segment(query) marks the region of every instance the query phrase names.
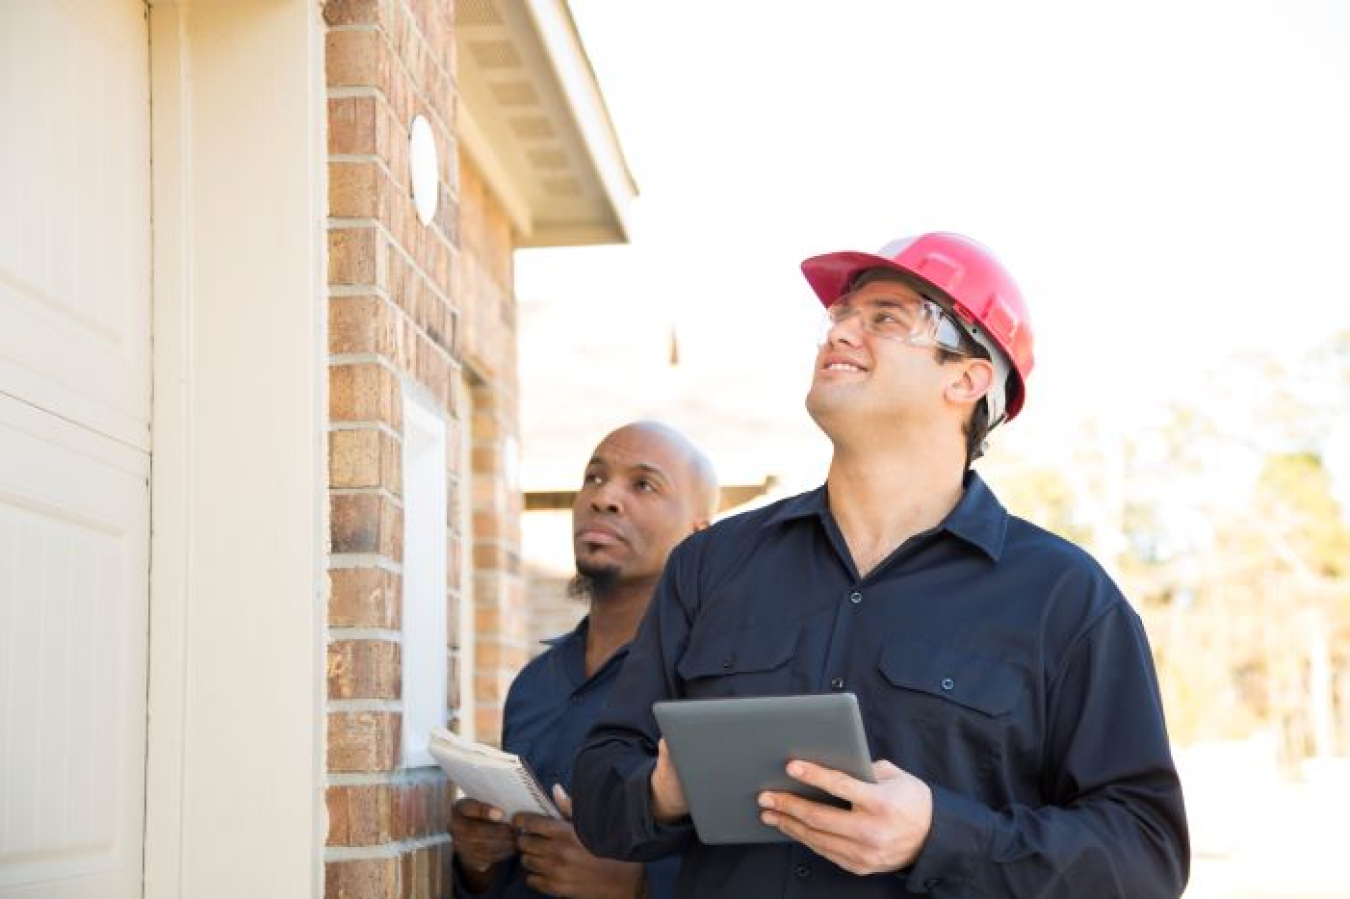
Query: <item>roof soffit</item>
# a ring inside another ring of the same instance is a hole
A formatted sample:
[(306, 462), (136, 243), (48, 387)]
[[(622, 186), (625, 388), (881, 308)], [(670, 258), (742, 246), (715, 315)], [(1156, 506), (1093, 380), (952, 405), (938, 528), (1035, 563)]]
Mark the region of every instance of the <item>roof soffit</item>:
[(576, 29), (563, 0), (459, 0), (456, 13), (459, 137), (512, 219), (521, 247), (555, 246), (627, 242), (629, 207), (637, 192)]

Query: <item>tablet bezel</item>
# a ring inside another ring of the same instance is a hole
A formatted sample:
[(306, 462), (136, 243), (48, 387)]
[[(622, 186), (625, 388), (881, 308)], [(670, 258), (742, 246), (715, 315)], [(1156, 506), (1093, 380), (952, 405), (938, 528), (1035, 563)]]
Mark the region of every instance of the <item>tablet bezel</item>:
[(788, 842), (791, 838), (759, 821), (758, 794), (764, 790), (784, 791), (844, 807), (848, 804), (791, 778), (784, 769), (791, 758), (809, 761), (844, 772), (860, 780), (874, 782), (871, 761), (856, 696), (849, 692), (799, 695), (657, 701), (652, 707), (688, 800), (699, 839), (706, 844)]

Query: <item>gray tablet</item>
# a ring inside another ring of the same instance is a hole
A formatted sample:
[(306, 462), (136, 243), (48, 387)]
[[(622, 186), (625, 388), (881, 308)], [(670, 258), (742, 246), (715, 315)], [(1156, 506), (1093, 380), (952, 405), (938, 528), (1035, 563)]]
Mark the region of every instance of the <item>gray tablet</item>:
[(690, 805), (692, 819), (701, 842), (709, 844), (787, 842), (790, 838), (760, 822), (757, 794), (766, 789), (790, 792), (846, 808), (847, 804), (789, 777), (784, 770), (789, 759), (806, 760), (848, 773), (858, 779), (873, 783), (872, 767), (856, 698), (851, 692), (810, 695), (655, 702), (653, 709)]

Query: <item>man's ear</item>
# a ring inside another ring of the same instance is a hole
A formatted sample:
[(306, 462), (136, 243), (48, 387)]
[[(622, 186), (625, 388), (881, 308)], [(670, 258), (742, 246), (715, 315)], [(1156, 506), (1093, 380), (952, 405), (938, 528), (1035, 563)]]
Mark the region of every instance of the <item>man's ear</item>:
[(984, 397), (991, 387), (995, 373), (993, 365), (988, 359), (970, 358), (963, 361), (957, 368), (956, 375), (947, 385), (947, 395), (950, 400), (961, 405), (974, 404)]

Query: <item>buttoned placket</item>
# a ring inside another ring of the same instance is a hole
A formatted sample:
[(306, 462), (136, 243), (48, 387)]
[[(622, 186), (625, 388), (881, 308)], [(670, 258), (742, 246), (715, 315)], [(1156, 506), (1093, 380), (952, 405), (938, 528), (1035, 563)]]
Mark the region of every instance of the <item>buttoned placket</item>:
[(836, 606), (832, 629), (825, 660), (815, 685), (815, 692), (841, 692), (849, 689), (850, 654), (854, 629), (863, 626), (869, 588), (873, 586), (890, 571), (917, 552), (922, 543), (912, 537), (894, 550), (864, 577), (859, 576), (842, 534), (833, 518), (823, 513), (820, 518), (829, 545), (846, 573), (849, 582)]

